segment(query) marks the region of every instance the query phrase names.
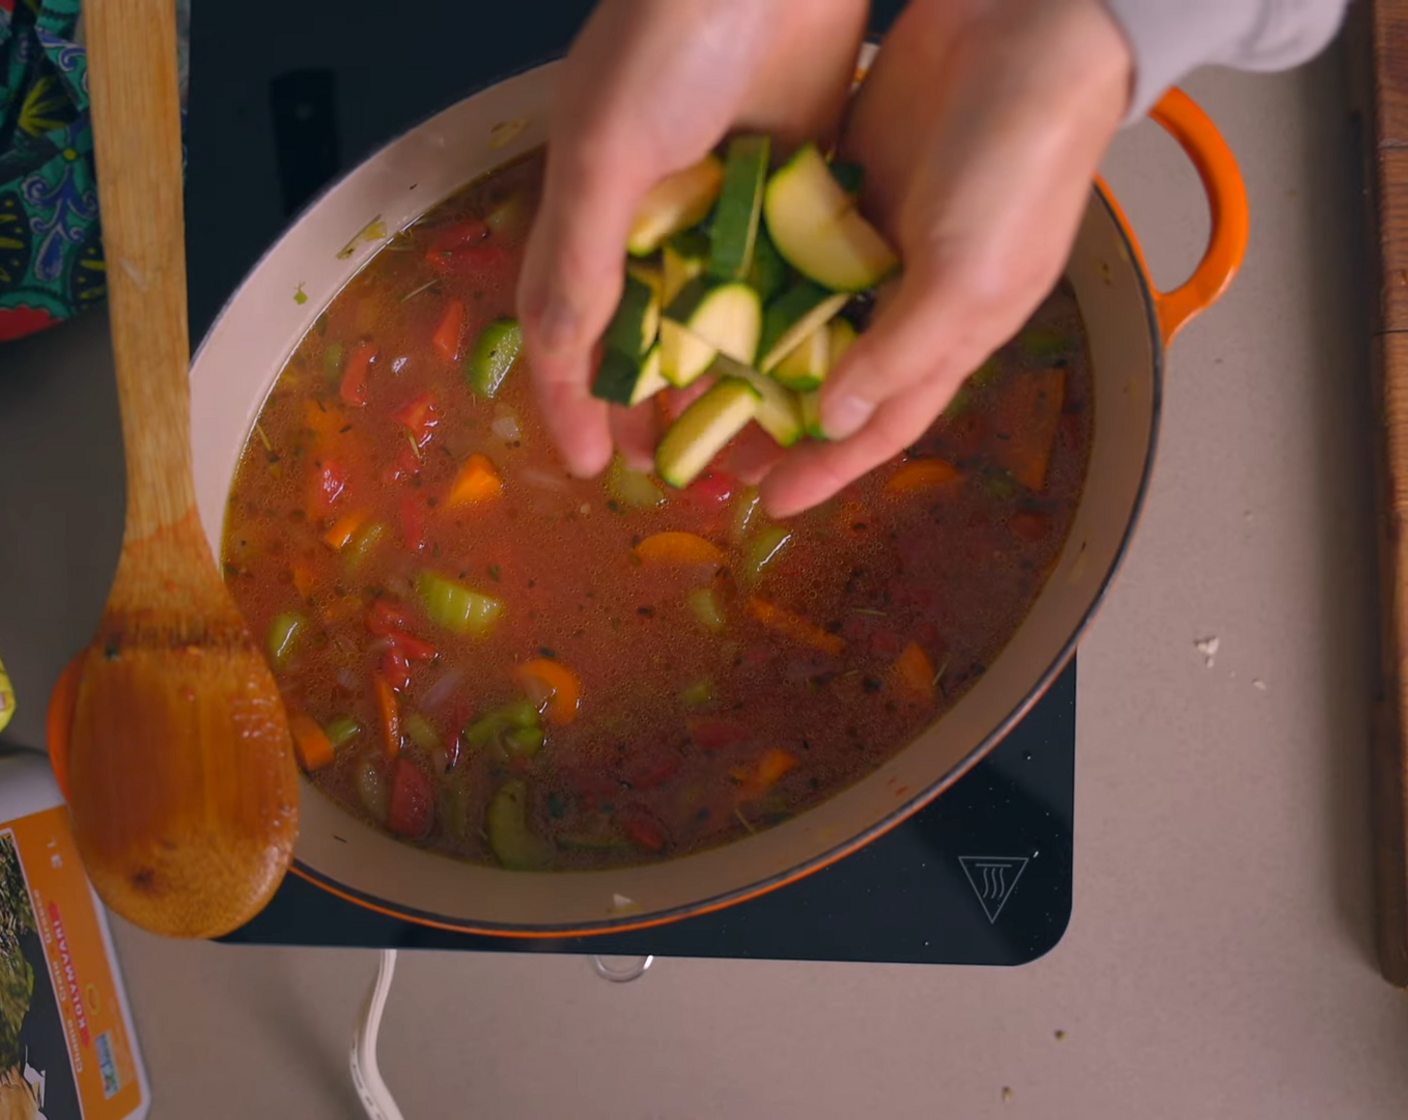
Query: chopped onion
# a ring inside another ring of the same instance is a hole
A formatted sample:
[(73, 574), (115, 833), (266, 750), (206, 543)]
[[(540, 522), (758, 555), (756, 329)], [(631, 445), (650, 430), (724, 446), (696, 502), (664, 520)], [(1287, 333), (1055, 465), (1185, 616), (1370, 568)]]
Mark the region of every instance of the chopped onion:
[(524, 483), (538, 489), (559, 493), (567, 493), (570, 489), (570, 484), (567, 479), (562, 476), (538, 469), (529, 467), (519, 471), (518, 476)]
[(520, 438), (521, 431), (518, 419), (513, 410), (502, 404), (496, 408), (495, 417), (491, 424), (491, 430), (504, 441), (511, 442)]
[(435, 714), (453, 695), (464, 681), (465, 671), (459, 667), (453, 667), (446, 670), (442, 676), (426, 690), (420, 701), (420, 709), (428, 714)]
[(353, 670), (345, 666), (336, 673), (336, 682), (349, 692), (354, 694), (359, 691), (361, 682)]

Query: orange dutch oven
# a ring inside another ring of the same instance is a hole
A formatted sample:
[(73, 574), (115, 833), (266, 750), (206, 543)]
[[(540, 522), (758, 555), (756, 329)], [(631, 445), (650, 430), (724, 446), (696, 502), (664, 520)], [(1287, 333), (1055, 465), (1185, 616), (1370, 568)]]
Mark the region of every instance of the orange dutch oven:
[[(1245, 189), (1233, 155), (1211, 121), (1188, 97), (1175, 89), (1150, 114), (1177, 140), (1201, 174), (1212, 216), (1209, 245), (1190, 279), (1169, 293), (1154, 288), (1132, 229), (1106, 185), (1096, 181), (1066, 269), (1086, 326), (1093, 368), (1095, 427), (1087, 479), (1065, 548), (1027, 618), (981, 678), (942, 717), (872, 774), (795, 819), (712, 850), (641, 866), (585, 872), (518, 872), (465, 863), (405, 844), (362, 822), (316, 791), (303, 798), (293, 873), (349, 901), (410, 921), (471, 933), (556, 938), (641, 928), (711, 911), (786, 885), (851, 853), (904, 820), (954, 783), (1016, 724), (1068, 661), (1124, 556), (1153, 466), (1165, 351), (1179, 331), (1223, 294), (1240, 266), (1249, 233)], [(226, 503), (238, 456), (283, 365), (326, 304), (389, 238), (457, 189), (544, 143), (550, 94), (559, 62), (521, 72), (462, 101), (401, 136), (326, 191), (266, 253), (228, 302), (195, 356), (192, 371), (194, 455), (199, 507), (212, 547), (219, 554)], [(72, 699), (71, 680), (57, 688), (51, 706), (51, 754), (64, 781), (64, 727)]]

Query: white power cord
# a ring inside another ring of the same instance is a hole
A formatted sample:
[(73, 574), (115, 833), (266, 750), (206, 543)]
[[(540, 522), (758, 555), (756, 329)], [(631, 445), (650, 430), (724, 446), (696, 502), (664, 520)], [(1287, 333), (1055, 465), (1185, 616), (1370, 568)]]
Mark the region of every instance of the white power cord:
[(361, 1019), (354, 1034), (350, 1055), (350, 1067), (353, 1083), (370, 1120), (405, 1120), (380, 1074), (376, 1054), (380, 1023), (393, 980), (397, 955), (393, 948), (381, 952), (377, 975), (365, 1002)]

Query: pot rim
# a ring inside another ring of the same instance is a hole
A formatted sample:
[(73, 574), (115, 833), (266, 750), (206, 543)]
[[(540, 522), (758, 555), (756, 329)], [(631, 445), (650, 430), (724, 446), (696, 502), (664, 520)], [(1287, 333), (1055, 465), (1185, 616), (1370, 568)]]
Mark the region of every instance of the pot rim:
[(1017, 706), (946, 775), (861, 832), (802, 863), (744, 887), (646, 916), (626, 916), (595, 921), (526, 926), (457, 920), (367, 894), (313, 869), (295, 854), (290, 871), (312, 885), (353, 904), (393, 918), (423, 926), (473, 935), (541, 940), (599, 936), (647, 929), (711, 913), (761, 896), (801, 880), (849, 856), (894, 829), (952, 787), (1000, 743), (1042, 697), (1071, 660), (1096, 615), (1104, 603), (1123, 564), (1143, 512), (1158, 447), (1166, 349), (1161, 328), (1158, 301), (1137, 242), (1110, 190), (1099, 180), (1093, 186), (1094, 193), (1119, 232), (1124, 247), (1138, 264), (1135, 273), (1152, 346), (1152, 386), (1150, 435), (1133, 507), (1118, 546), (1089, 606), (1058, 653)]

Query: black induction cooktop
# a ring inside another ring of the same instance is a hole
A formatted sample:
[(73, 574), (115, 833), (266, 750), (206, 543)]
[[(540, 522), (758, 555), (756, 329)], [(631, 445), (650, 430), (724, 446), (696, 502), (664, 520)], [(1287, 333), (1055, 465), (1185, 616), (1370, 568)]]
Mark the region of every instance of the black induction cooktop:
[[(363, 909), (291, 875), (265, 911), (226, 941), (341, 946), (454, 948), (483, 950), (1017, 965), (1050, 951), (1066, 929), (1071, 910), (1076, 671), (1074, 661), (1013, 731), (985, 760), (923, 811), (861, 851), (795, 884), (716, 913), (644, 931), (548, 941), (459, 934), (408, 923)], [(291, 0), (268, 18), (254, 19), (242, 5), (197, 5), (191, 28), (187, 213), (192, 338), (200, 338), (249, 268), (318, 189), (405, 129), (506, 74), (562, 53), (592, 5), (581, 0), (484, 5), (455, 0), (426, 0), (400, 7), (370, 0)], [(883, 32), (900, 4), (876, 2), (873, 29)]]

